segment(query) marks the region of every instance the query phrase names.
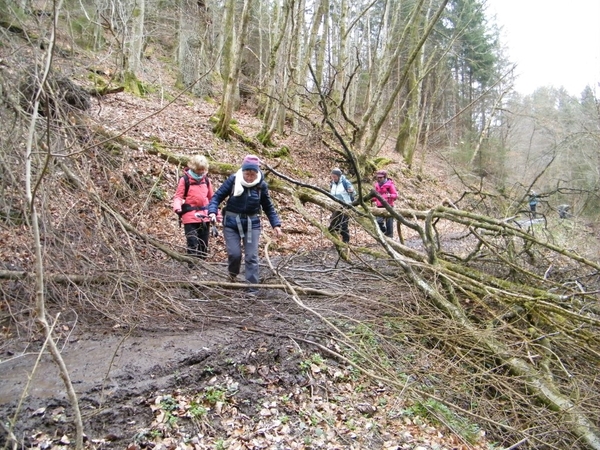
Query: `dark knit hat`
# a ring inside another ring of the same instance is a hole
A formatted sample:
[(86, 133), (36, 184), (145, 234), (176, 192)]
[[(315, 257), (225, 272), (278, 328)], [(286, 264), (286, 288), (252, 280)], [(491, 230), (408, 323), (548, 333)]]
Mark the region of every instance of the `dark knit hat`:
[(333, 170), (332, 168), (331, 174), (339, 176), (343, 175), (342, 174), (342, 170), (338, 168), (334, 168)]
[(241, 169), (244, 170), (252, 170), (254, 171), (259, 172), (259, 167), (260, 161), (258, 157), (253, 155), (247, 155), (244, 159), (242, 163)]

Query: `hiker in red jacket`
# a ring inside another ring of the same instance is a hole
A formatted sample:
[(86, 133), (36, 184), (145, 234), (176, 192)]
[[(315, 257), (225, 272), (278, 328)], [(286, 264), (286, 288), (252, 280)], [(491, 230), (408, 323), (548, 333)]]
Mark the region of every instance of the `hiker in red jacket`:
[(210, 219), (208, 215), (208, 206), (213, 194), (212, 184), (207, 175), (209, 166), (206, 158), (200, 154), (191, 157), (188, 163), (188, 167), (184, 169), (184, 175), (180, 178), (173, 201), (173, 211), (180, 216), (181, 223), (183, 223), (187, 246), (187, 254), (204, 259), (208, 254), (208, 247), (210, 227)]
[[(379, 170), (376, 175), (376, 181), (374, 184), (374, 188), (389, 205), (393, 207), (395, 201), (398, 197), (397, 191), (393, 182), (394, 181), (387, 177), (387, 172), (384, 170)], [(382, 232), (388, 237), (393, 238), (393, 230), (394, 220), (391, 216), (386, 218), (377, 216), (377, 221)], [(385, 207), (377, 198), (373, 198), (376, 207), (381, 208)]]

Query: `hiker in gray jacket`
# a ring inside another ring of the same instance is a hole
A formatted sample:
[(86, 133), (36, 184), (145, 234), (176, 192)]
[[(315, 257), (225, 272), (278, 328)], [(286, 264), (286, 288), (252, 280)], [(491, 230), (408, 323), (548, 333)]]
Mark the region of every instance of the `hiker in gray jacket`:
[[(340, 168), (334, 168), (331, 172), (330, 194), (345, 203), (350, 204), (354, 201), (354, 189), (352, 184), (343, 174)], [(340, 208), (332, 214), (328, 230), (332, 233), (339, 233), (344, 243), (349, 243), (350, 239), (349, 228), (349, 216)]]

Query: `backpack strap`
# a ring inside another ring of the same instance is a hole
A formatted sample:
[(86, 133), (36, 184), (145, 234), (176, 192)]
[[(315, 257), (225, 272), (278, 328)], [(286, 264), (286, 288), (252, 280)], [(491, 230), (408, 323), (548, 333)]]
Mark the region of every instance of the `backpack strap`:
[[(187, 173), (182, 174), (183, 181), (184, 179), (185, 186), (181, 211), (179, 215), (179, 225), (181, 228), (182, 222), (181, 218), (184, 214), (191, 211), (198, 210), (207, 210), (209, 207), (193, 207), (190, 205), (185, 203), (189, 190), (190, 186), (190, 178)], [(205, 184), (210, 188), (210, 180), (206, 174), (198, 185)]]
[(183, 198), (184, 202), (187, 197), (189, 190), (190, 184), (189, 177), (186, 172), (182, 177), (184, 179), (185, 187)]
[[(190, 185), (190, 178), (186, 172), (182, 176), (183, 180), (184, 178), (185, 187), (184, 192), (183, 199), (184, 203), (189, 191)], [(198, 185), (206, 184), (208, 188), (209, 186), (210, 188), (210, 180), (206, 174)]]
[(349, 189), (352, 187), (349, 181), (344, 177), (343, 179), (342, 177), (342, 183), (346, 192), (347, 192), (352, 202), (354, 201), (355, 197), (355, 193), (353, 192), (348, 192), (348, 188)]

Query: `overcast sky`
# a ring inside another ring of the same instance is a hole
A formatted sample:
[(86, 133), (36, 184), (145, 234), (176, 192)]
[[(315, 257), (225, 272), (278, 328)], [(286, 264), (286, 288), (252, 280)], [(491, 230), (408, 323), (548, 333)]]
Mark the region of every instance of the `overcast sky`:
[(538, 87), (545, 86), (564, 87), (572, 95), (578, 96), (587, 84), (600, 93), (600, 88), (596, 87), (600, 79), (600, 0), (571, 0), (563, 1), (541, 0), (487, 0), (488, 16), (496, 15), (496, 23), (503, 28), (502, 40), (508, 47), (508, 56), (511, 61), (518, 64), (517, 72), (516, 90), (526, 95), (531, 93)]

